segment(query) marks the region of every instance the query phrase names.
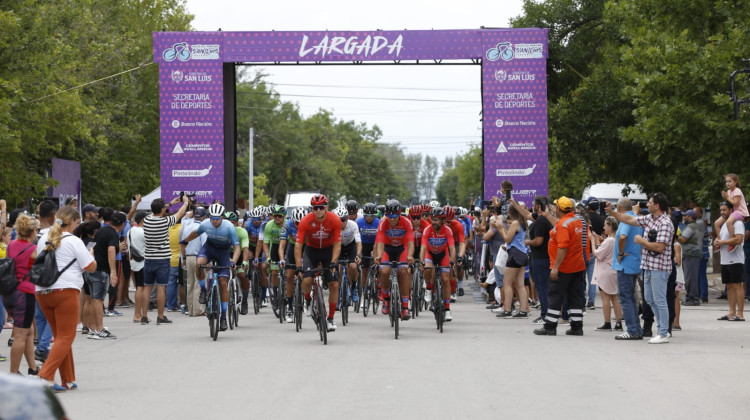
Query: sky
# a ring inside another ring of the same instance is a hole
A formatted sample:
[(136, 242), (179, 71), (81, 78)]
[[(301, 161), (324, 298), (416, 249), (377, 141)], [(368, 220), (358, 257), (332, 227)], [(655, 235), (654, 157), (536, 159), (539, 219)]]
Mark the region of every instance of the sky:
[[(471, 145), (481, 145), (481, 67), (477, 65), (404, 65), (372, 66), (336, 65), (262, 66), (262, 71), (268, 75), (267, 80), (284, 100), (298, 103), (303, 117), (312, 115), (322, 108), (332, 111), (336, 119), (363, 122), (370, 126), (377, 125), (383, 131), (382, 142), (399, 143), (406, 152), (434, 156), (441, 162), (469, 150)], [(192, 25), (196, 31), (222, 31), (363, 30), (404, 30), (503, 28), (509, 26), (509, 20), (522, 12), (522, 0), (483, 1), (469, 0), (461, 1), (384, 0), (375, 2), (318, 0), (239, 1), (235, 0), (187, 0), (187, 10), (195, 16)]]

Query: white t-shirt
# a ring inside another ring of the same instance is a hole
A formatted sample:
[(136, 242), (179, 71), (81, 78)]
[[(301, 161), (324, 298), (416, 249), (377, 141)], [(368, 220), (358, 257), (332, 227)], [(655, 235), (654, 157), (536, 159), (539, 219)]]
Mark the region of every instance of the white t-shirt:
[[(145, 256), (145, 251), (146, 247), (144, 231), (142, 227), (134, 226), (129, 230), (127, 238), (128, 244), (128, 249), (132, 249), (134, 248), (138, 251), (141, 256)], [(145, 260), (142, 260), (139, 262), (132, 259), (132, 251), (130, 254), (130, 266), (132, 271), (139, 271), (143, 269), (145, 264)]]
[(346, 226), (342, 229), (341, 236), (341, 242), (342, 246), (346, 246), (352, 243), (352, 242), (361, 243), (361, 237), (357, 223), (351, 220), (348, 220)]
[[(720, 248), (720, 261), (721, 265), (728, 265), (742, 263), (744, 264), (745, 260), (744, 252), (742, 243), (734, 246), (733, 252), (729, 252), (729, 245), (722, 245)], [(735, 235), (740, 234), (744, 236), (745, 227), (742, 221), (735, 221), (734, 228)], [(728, 229), (726, 223), (721, 227), (719, 238), (721, 240), (725, 240), (730, 239)]]
[[(73, 264), (64, 271), (53, 285), (49, 287), (42, 287), (36, 286), (36, 291), (51, 289), (74, 288), (80, 290), (83, 285), (83, 279), (82, 274), (85, 268), (94, 262), (94, 258), (84, 244), (81, 239), (69, 233), (64, 233), (59, 247), (54, 251), (57, 259), (58, 270), (64, 269), (71, 261), (76, 260)], [(45, 234), (40, 240), (39, 244), (46, 244), (48, 234)], [(40, 254), (44, 245), (40, 245)]]

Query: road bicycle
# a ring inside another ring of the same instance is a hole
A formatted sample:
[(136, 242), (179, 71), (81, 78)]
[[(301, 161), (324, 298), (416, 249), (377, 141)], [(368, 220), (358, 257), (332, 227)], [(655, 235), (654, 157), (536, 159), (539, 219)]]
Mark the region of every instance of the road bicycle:
[(345, 326), (348, 322), (348, 309), (351, 304), (351, 288), (349, 281), (347, 270), (348, 264), (356, 261), (352, 260), (339, 260), (339, 265), (341, 268), (341, 280), (339, 283), (339, 298), (337, 306), (341, 312), (342, 318), (342, 325)]
[(230, 279), (232, 275), (233, 266), (217, 266), (214, 260), (210, 265), (200, 265), (199, 269), (211, 269), (211, 283), (208, 292), (206, 314), (209, 321), (210, 335), (213, 338), (213, 342), (217, 340), (220, 327), (221, 309), (219, 284), (218, 275), (218, 270), (226, 269), (230, 270)]
[(253, 263), (253, 267), (251, 271), (251, 291), (253, 303), (253, 310), (256, 315), (258, 314), (261, 306), (262, 294), (260, 283), (260, 273), (258, 264)]
[[(376, 314), (379, 306), (379, 292), (380, 288), (379, 273), (379, 265), (372, 264), (369, 271), (363, 290), (362, 294), (360, 294), (360, 299), (362, 303), (363, 314), (366, 318), (370, 309), (371, 309), (374, 316)], [(372, 261), (372, 257), (363, 257), (363, 259), (369, 258)]]
[[(313, 274), (312, 292), (311, 290), (312, 300), (310, 310), (310, 315), (319, 332), (320, 338), (324, 345), (327, 345), (327, 323), (325, 305), (323, 294), (323, 271), (328, 268), (318, 268), (320, 269), (308, 270), (303, 270), (302, 273), (307, 274)], [(299, 274), (297, 277), (301, 277)], [(300, 295), (302, 294), (300, 289)]]
[(231, 274), (228, 283), (229, 304), (228, 305), (228, 324), (231, 330), (238, 326), (238, 322), (242, 301), (242, 299), (240, 287), (236, 272), (236, 266), (232, 265)]
[(391, 267), (390, 278), (390, 303), (389, 317), (391, 325), (394, 329), (395, 340), (399, 338), (402, 307), (398, 278), (398, 266), (404, 264), (396, 260), (391, 262), (381, 263), (380, 265)]
[(435, 270), (435, 277), (433, 283), (433, 290), (430, 308), (434, 313), (436, 324), (436, 328), (443, 334), (443, 325), (445, 321), (445, 301), (443, 295), (443, 288), (440, 270), (443, 269), (448, 269), (453, 270), (453, 266), (448, 266), (424, 266), (423, 269), (427, 270), (431, 269)]
[(420, 261), (416, 259), (412, 267), (412, 278), (411, 301), (412, 314), (415, 318), (418, 317), (423, 308), (426, 309), (426, 306), (423, 307), (425, 294), (424, 279), (423, 273), (420, 269), (419, 271)]

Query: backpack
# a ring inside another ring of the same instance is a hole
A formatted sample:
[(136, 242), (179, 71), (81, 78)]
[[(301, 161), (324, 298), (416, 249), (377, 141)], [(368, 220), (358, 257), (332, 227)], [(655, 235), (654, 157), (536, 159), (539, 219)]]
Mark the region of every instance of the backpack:
[[(43, 250), (37, 257), (29, 272), (30, 282), (40, 287), (50, 287), (55, 283), (62, 273), (66, 271), (77, 259), (74, 259), (60, 271), (58, 269), (55, 250)], [(61, 237), (63, 239), (71, 235)], [(47, 246), (52, 243), (46, 242)]]
[[(19, 283), (16, 277), (14, 259), (10, 257), (0, 259), (0, 295), (7, 295), (15, 291)], [(32, 244), (23, 249), (17, 256), (22, 254), (34, 244)]]

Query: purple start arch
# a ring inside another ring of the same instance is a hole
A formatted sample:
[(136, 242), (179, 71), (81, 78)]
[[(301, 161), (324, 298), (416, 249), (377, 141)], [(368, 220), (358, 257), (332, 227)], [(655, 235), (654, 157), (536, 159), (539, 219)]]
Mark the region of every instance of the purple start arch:
[(159, 63), (160, 95), (160, 139), (162, 196), (168, 199), (179, 195), (181, 190), (196, 195), (200, 201), (220, 200), (233, 209), (235, 185), (235, 167), (236, 133), (234, 108), (235, 64), (258, 63), (383, 62), (397, 63), (422, 60), (469, 60), (482, 66), (483, 146), (483, 195), (486, 200), (499, 193), (501, 181), (507, 179), (513, 182), (515, 199), (530, 203), (535, 195), (546, 195), (548, 191), (546, 59), (548, 53), (547, 29), (476, 29), (468, 30), (362, 31), (196, 32), (157, 32), (153, 34), (154, 60)]

